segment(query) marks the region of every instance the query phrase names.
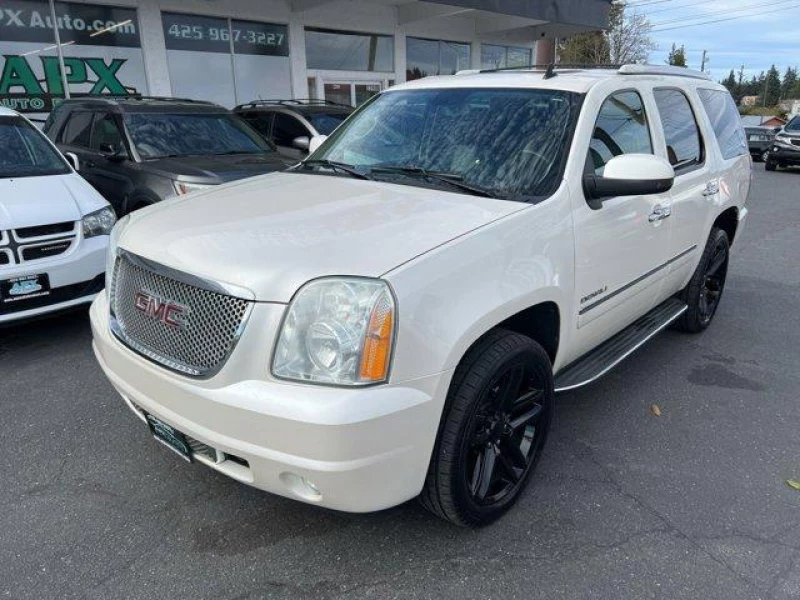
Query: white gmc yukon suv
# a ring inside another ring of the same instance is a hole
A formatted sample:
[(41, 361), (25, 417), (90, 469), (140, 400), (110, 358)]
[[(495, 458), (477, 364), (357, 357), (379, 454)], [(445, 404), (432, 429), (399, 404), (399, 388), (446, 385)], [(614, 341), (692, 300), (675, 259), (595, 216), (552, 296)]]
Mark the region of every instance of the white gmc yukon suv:
[(688, 332), (701, 332), (713, 319), (724, 287), (731, 244), (742, 234), (752, 162), (736, 108), (727, 91), (699, 73), (665, 67), (630, 66), (617, 70), (529, 70), (469, 73), (418, 80), (381, 93), (353, 115), (304, 162), (287, 172), (263, 176), (165, 202), (123, 218), (112, 233), (106, 292), (91, 308), (96, 357), (113, 385), (158, 440), (189, 461), (201, 462), (239, 481), (281, 495), (343, 511), (376, 511), (417, 497), (437, 515), (460, 525), (481, 525), (501, 516), (521, 494), (542, 452), (554, 408), (554, 393), (592, 382), (669, 324)]

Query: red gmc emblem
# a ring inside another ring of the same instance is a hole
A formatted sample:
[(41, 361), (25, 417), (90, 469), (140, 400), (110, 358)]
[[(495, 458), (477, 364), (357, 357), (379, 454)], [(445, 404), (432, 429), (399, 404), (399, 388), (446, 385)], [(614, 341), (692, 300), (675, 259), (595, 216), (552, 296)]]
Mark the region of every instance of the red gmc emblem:
[(146, 315), (147, 317), (155, 319), (169, 327), (179, 329), (184, 326), (183, 316), (188, 312), (187, 308), (170, 301), (160, 298), (144, 291), (140, 291), (136, 293), (134, 301), (134, 307)]

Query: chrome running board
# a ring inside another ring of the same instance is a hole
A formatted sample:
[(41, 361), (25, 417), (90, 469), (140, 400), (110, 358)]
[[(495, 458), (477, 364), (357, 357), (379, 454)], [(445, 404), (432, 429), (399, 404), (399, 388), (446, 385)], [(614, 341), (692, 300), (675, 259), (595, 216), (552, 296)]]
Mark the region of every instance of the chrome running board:
[(676, 298), (671, 298), (658, 306), (626, 328), (582, 357), (558, 372), (555, 378), (555, 392), (562, 392), (582, 387), (599, 379), (676, 320), (688, 309), (687, 304)]

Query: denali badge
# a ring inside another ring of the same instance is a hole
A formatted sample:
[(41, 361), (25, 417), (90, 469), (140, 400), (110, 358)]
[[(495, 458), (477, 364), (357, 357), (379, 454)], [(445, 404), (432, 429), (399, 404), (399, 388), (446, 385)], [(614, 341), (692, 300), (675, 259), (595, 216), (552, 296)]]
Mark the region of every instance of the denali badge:
[(188, 308), (162, 298), (156, 296), (145, 291), (140, 291), (136, 293), (134, 301), (134, 307), (143, 313), (148, 317), (155, 319), (168, 326), (174, 328), (179, 329), (184, 327), (184, 317), (188, 312)]

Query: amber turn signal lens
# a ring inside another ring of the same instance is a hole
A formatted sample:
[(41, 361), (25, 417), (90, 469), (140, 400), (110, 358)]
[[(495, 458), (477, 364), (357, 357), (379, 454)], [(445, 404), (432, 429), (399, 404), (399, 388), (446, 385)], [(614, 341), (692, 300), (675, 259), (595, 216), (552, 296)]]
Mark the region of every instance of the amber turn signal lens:
[(361, 359), (360, 372), (360, 380), (366, 382), (377, 382), (386, 381), (391, 357), (394, 325), (394, 307), (392, 298), (384, 291), (382, 296), (375, 305), (370, 317)]

